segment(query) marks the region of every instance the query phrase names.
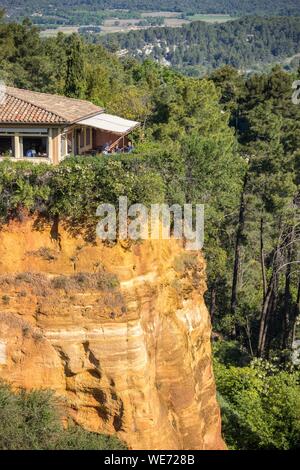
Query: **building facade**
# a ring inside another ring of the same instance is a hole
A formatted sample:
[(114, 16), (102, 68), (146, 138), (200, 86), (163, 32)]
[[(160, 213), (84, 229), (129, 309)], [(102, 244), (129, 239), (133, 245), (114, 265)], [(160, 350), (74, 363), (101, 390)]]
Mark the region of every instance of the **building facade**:
[(69, 155), (95, 154), (126, 151), (131, 148), (129, 134), (141, 124), (105, 113), (102, 108), (87, 101), (68, 98), (62, 96), (35, 92), (9, 87), (3, 87), (0, 98), (0, 159), (7, 158), (18, 160), (26, 160), (56, 164)]

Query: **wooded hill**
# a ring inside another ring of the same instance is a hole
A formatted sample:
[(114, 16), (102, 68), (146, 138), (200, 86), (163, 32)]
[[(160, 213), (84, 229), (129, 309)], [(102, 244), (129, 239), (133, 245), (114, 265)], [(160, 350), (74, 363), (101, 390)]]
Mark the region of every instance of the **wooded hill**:
[(126, 33), (120, 33), (100, 37), (96, 40), (111, 50), (125, 50), (134, 57), (143, 59), (147, 57), (160, 61), (164, 60), (172, 66), (180, 69), (184, 68), (191, 73), (196, 70), (200, 71), (212, 69), (225, 65), (230, 65), (240, 69), (247, 69), (269, 63), (276, 62), (300, 52), (300, 18), (288, 17), (273, 18), (251, 17), (246, 17), (242, 19), (221, 24), (209, 24), (202, 22), (194, 22), (179, 28), (154, 28)]
[[(300, 5), (298, 0), (185, 0), (154, 0), (150, 2), (147, 0), (51, 0), (51, 9), (60, 8), (64, 9), (78, 7), (88, 7), (90, 10), (95, 8), (104, 10), (115, 9), (126, 9), (138, 11), (142, 10), (147, 11), (173, 11), (189, 13), (200, 13), (242, 15), (262, 14), (265, 15), (300, 15)], [(48, 0), (2, 0), (1, 4), (10, 11), (19, 14), (23, 12), (38, 11), (49, 5)]]

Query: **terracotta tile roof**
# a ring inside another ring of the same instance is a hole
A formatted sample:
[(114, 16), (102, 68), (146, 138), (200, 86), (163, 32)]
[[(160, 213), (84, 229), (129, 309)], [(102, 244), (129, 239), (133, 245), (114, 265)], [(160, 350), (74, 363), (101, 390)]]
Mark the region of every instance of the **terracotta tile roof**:
[(0, 102), (0, 124), (16, 123), (33, 124), (56, 124), (71, 123), (103, 112), (103, 109), (87, 101), (68, 98), (62, 96), (35, 92), (9, 87), (5, 87), (4, 92), (4, 97), (2, 96)]

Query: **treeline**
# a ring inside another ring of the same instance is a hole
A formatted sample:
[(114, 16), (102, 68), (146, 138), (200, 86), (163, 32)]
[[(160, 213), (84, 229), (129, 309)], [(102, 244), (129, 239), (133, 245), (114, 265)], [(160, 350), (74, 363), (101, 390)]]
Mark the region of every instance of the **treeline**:
[[(240, 152), (247, 164), (243, 179), (243, 184), (234, 234), (234, 249), (231, 254), (232, 260), (230, 288), (228, 292), (226, 314), (221, 321), (223, 329), (225, 317), (228, 330), (234, 338), (242, 338), (251, 355), (270, 357), (274, 354), (283, 359), (289, 356), (297, 333), (296, 327), (299, 310), (300, 297), (299, 256), (299, 128), (300, 107), (292, 103), (292, 84), (295, 77), (282, 71), (281, 67), (276, 67), (270, 74), (256, 75), (244, 81), (234, 69), (226, 68), (215, 72), (211, 77), (222, 93), (221, 99), (226, 110), (230, 112), (230, 124), (235, 128), (240, 147)], [(216, 305), (221, 299), (219, 290), (223, 284), (218, 274), (211, 288), (211, 314), (220, 310)], [(224, 298), (222, 304), (226, 303)]]
[[(298, 0), (212, 0), (154, 0), (151, 2), (144, 0), (52, 0), (51, 4), (53, 8), (58, 7), (63, 8), (88, 6), (94, 8), (109, 10), (110, 9), (121, 9), (153, 11), (171, 11), (193, 13), (225, 14), (236, 15), (261, 14), (268, 15), (272, 12), (272, 15), (300, 15), (300, 6)], [(49, 2), (46, 0), (14, 0), (10, 1), (6, 0), (2, 0), (2, 5), (13, 12), (18, 8), (27, 13), (44, 8)]]
[(100, 26), (107, 18), (130, 19), (142, 18), (141, 13), (133, 10), (106, 10), (102, 8), (97, 1), (92, 2), (74, 1), (53, 2), (49, 4), (49, 2), (41, 1), (33, 1), (23, 2), (2, 2), (1, 8), (5, 9), (7, 22), (21, 22), (26, 18), (30, 17), (33, 23), (41, 28), (64, 26), (77, 26), (81, 25), (86, 26)]
[(194, 67), (198, 66), (198, 71), (208, 70), (225, 65), (230, 65), (240, 69), (247, 69), (278, 61), (298, 53), (300, 49), (300, 19), (286, 17), (274, 18), (246, 17), (242, 19), (221, 24), (209, 24), (202, 22), (194, 22), (179, 28), (159, 28), (121, 33), (90, 39), (99, 42), (113, 51), (126, 49), (131, 56), (143, 59), (149, 57), (157, 61), (166, 61), (174, 67), (192, 72)]

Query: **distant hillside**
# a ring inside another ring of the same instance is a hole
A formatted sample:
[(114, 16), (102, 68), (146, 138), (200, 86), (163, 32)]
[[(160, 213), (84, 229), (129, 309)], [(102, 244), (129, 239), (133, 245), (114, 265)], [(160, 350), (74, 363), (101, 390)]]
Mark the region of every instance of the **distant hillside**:
[(246, 17), (242, 19), (221, 24), (209, 24), (202, 22), (194, 22), (179, 28), (156, 28), (140, 31), (132, 31), (126, 34), (121, 33), (98, 38), (96, 39), (111, 50), (119, 51), (120, 55), (130, 54), (135, 57), (144, 59), (148, 57), (177, 68), (187, 68), (212, 69), (227, 64), (243, 69), (256, 68), (264, 64), (280, 61), (300, 52), (300, 23), (299, 18), (289, 17), (267, 18), (257, 17)]
[[(300, 4), (299, 0), (153, 0), (150, 2), (147, 0), (51, 0), (51, 8), (54, 14), (54, 8), (65, 9), (69, 7), (88, 6), (89, 10), (95, 8), (108, 10), (111, 9), (122, 9), (151, 11), (155, 10), (162, 11), (174, 11), (194, 13), (221, 13), (233, 15), (261, 14), (284, 15), (288, 16), (300, 14)], [(9, 11), (18, 15), (40, 10), (49, 6), (48, 0), (2, 0), (1, 5)]]

